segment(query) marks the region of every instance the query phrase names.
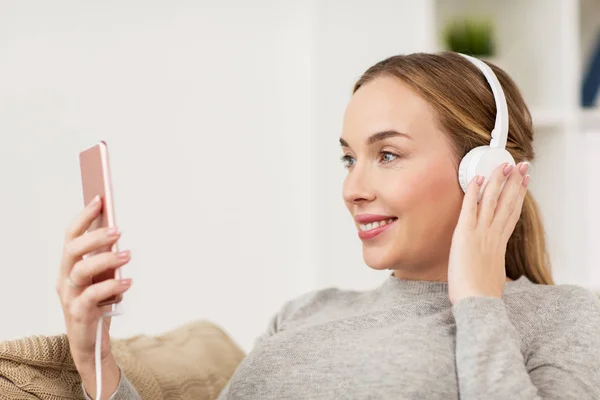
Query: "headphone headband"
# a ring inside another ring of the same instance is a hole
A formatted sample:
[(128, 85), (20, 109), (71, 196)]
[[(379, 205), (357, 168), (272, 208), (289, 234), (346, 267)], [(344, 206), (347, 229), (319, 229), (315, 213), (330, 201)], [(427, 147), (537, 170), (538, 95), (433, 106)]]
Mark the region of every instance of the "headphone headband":
[(467, 59), (477, 67), (484, 75), (492, 91), (495, 100), (496, 108), (496, 116), (494, 129), (492, 130), (491, 135), (492, 139), (490, 143), (490, 147), (494, 147), (505, 148), (506, 146), (508, 133), (509, 121), (508, 109), (506, 99), (503, 89), (492, 69), (484, 62), (474, 57), (459, 53), (459, 54)]

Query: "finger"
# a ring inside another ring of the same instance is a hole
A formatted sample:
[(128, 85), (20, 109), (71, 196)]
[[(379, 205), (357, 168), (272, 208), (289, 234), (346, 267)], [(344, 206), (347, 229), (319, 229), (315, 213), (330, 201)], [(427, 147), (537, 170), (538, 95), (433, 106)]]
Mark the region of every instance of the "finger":
[(77, 237), (81, 236), (89, 227), (94, 220), (100, 213), (102, 209), (101, 205), (102, 203), (100, 196), (96, 196), (75, 218), (67, 229), (65, 236), (65, 242), (72, 240)]
[(506, 177), (511, 173), (515, 166), (505, 163), (495, 169), (484, 189), (479, 207), (478, 226), (485, 227), (489, 227), (496, 211), (501, 190)]
[(99, 303), (107, 298), (121, 294), (128, 290), (131, 285), (131, 279), (125, 279), (121, 280), (111, 279), (94, 284), (86, 288), (82, 294), (73, 300), (70, 307), (70, 315), (78, 322), (88, 322), (96, 318), (100, 310)]
[(519, 190), (519, 194), (516, 200), (513, 212), (509, 217), (507, 222), (503, 229), (502, 236), (505, 242), (507, 243), (513, 233), (516, 226), (520, 218), (525, 197), (527, 193), (530, 176), (526, 174), (521, 183)]
[(521, 193), (523, 179), (529, 167), (529, 163), (519, 163), (511, 174), (510, 174), (500, 195), (496, 212), (490, 225), (502, 232), (510, 217), (514, 211), (521, 211), (516, 209), (518, 200)]
[[(101, 213), (102, 207), (102, 200), (99, 196), (95, 196), (93, 200), (77, 215), (66, 230), (64, 241), (65, 245), (77, 237), (81, 236), (86, 231), (97, 216)], [(63, 278), (70, 272), (69, 270), (73, 264), (73, 260), (69, 258), (65, 258), (65, 252), (63, 248), (63, 256), (61, 260), (60, 277)]]
[(72, 282), (80, 286), (87, 286), (92, 284), (92, 277), (111, 269), (115, 269), (124, 265), (130, 261), (130, 251), (122, 251), (120, 252), (105, 252), (88, 257), (77, 262), (74, 266), (69, 276)]
[(480, 176), (477, 176), (472, 179), (467, 188), (463, 201), (461, 211), (459, 218), (458, 224), (469, 227), (473, 227), (476, 226), (477, 220), (477, 205), (479, 193), (482, 184), (484, 179)]
[(120, 232), (115, 228), (100, 228), (85, 235), (81, 235), (66, 243), (63, 254), (62, 271), (61, 271), (64, 277), (69, 275), (74, 264), (80, 260), (84, 255), (105, 246), (110, 246), (116, 242), (120, 236)]

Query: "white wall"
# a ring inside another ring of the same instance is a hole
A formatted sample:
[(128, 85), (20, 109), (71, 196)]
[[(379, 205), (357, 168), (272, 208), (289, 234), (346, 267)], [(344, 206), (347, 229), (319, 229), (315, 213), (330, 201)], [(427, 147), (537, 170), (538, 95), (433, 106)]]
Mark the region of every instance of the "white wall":
[(600, 146), (600, 127), (596, 127), (584, 131), (583, 139), (585, 146), (585, 169), (589, 178), (587, 186), (587, 195), (583, 205), (588, 223), (584, 235), (588, 251), (587, 254), (586, 264), (590, 266), (587, 271), (587, 283), (600, 294), (600, 268), (598, 268), (598, 261), (600, 258), (600, 248), (597, 243), (600, 243), (600, 225), (595, 221), (600, 221), (600, 211), (598, 207), (600, 203), (600, 180), (598, 177), (600, 170), (600, 157), (598, 157)]
[(86, 1), (15, 1), (0, 4), (0, 131), (3, 138), (0, 155), (2, 287), (3, 321), (0, 340), (39, 333), (52, 334), (64, 331), (61, 311), (54, 289), (65, 227), (82, 207), (77, 152), (103, 138), (110, 146), (118, 224), (123, 231), (120, 247), (132, 250), (132, 263), (123, 271), (135, 281), (123, 304), (127, 315), (114, 320), (114, 336), (161, 332), (195, 318), (207, 318), (226, 328), (246, 349), (266, 326), (268, 319), (287, 298), (313, 288), (317, 271), (312, 243), (311, 128), (311, 6), (267, 0), (248, 2)]
[(318, 1), (315, 52), (316, 77), (314, 118), (316, 137), (315, 157), (320, 168), (319, 175), (315, 177), (318, 199), (316, 210), (319, 222), (317, 234), (318, 254), (322, 256), (323, 264), (321, 280), (326, 285), (333, 285), (345, 288), (364, 289), (377, 285), (388, 275), (389, 271), (374, 272), (365, 265), (362, 258), (361, 246), (355, 227), (342, 199), (342, 184), (346, 172), (339, 160), (341, 153), (339, 143), (342, 127), (343, 112), (350, 97), (353, 85), (367, 68), (377, 62), (395, 54), (434, 50), (431, 1), (414, 1), (380, 0), (368, 7), (362, 2), (357, 0), (345, 2), (343, 7), (339, 7), (340, 1)]
[[(123, 270), (134, 282), (123, 303), (126, 314), (114, 320), (113, 336), (123, 337), (139, 333), (160, 333), (192, 319), (208, 319), (222, 325), (246, 350), (266, 326), (268, 318), (290, 297), (328, 284), (358, 284), (369, 271), (362, 263), (359, 242), (341, 201), (340, 187), (343, 176), (338, 147), (341, 117), (353, 83), (367, 66), (397, 52), (421, 49), (430, 39), (419, 20), (429, 2), (379, 0), (375, 3), (327, 1), (281, 2), (273, 0), (216, 2), (118, 1), (10, 1), (0, 3), (0, 135), (0, 181), (3, 187), (0, 202), (0, 249), (3, 267), (0, 299), (4, 305), (0, 340), (36, 334), (55, 334), (65, 331), (61, 311), (54, 288), (65, 228), (82, 207), (77, 152), (103, 138), (110, 147), (118, 225), (123, 231), (121, 247), (132, 251), (132, 262)], [(339, 276), (351, 267), (354, 274)]]

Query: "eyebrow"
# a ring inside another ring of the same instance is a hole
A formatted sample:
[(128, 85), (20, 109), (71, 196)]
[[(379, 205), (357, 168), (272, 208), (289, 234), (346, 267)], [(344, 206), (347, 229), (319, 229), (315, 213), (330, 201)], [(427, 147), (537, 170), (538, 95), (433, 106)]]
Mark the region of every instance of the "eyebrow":
[[(393, 137), (403, 137), (408, 139), (412, 139), (408, 134), (392, 130), (388, 130), (386, 131), (379, 132), (370, 136), (367, 140), (367, 145), (371, 145), (377, 142)], [(347, 142), (347, 141), (342, 138), (339, 139), (341, 147), (350, 147)]]

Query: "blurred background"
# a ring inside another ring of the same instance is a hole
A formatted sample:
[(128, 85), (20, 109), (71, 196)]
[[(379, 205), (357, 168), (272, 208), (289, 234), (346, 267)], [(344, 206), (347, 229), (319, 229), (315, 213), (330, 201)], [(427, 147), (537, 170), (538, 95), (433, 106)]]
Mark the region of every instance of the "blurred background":
[(343, 113), (354, 82), (372, 64), (394, 54), (451, 49), (474, 54), (502, 66), (519, 84), (534, 116), (537, 158), (532, 167), (532, 190), (542, 209), (556, 282), (575, 284), (600, 291), (600, 210), (600, 117), (598, 93), (600, 82), (600, 0), (433, 0), (177, 1), (135, 0), (85, 1), (1, 0), (0, 5), (0, 262), (1, 340), (31, 335), (64, 333), (62, 310), (54, 289), (65, 229), (83, 206), (77, 153), (103, 139), (109, 144), (118, 227), (123, 231), (120, 248), (132, 250), (132, 262), (123, 270), (134, 282), (123, 303), (125, 315), (114, 319), (112, 336), (123, 337), (141, 333), (157, 334), (194, 319), (207, 319), (220, 325), (247, 351), (284, 301), (310, 290), (331, 286), (363, 290), (378, 285), (389, 272), (374, 272), (363, 264), (359, 239), (340, 197), (344, 170), (339, 161), (339, 138)]

